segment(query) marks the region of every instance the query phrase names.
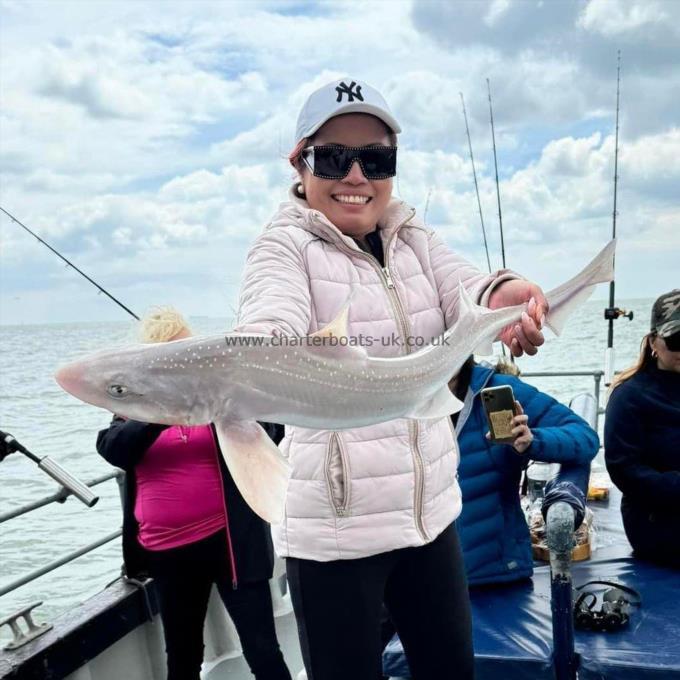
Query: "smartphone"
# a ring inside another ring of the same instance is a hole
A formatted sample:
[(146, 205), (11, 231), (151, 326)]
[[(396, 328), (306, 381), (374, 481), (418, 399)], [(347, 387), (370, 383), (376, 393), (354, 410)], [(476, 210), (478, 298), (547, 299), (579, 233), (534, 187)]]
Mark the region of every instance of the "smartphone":
[(515, 440), (512, 434), (512, 420), (515, 414), (515, 401), (513, 392), (510, 385), (487, 388), (481, 390), (481, 396), (489, 427), (490, 436), (492, 441), (500, 443), (511, 443)]

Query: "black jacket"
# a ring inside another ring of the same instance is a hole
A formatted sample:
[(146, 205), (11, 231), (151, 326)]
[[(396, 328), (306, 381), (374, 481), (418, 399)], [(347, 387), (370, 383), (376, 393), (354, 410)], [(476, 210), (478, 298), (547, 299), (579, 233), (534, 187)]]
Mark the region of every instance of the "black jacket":
[[(97, 439), (97, 450), (102, 457), (114, 466), (121, 468), (126, 472), (123, 515), (123, 554), (125, 573), (129, 578), (139, 578), (147, 575), (146, 552), (137, 539), (139, 527), (134, 514), (136, 487), (134, 468), (142, 459), (145, 453), (166, 426), (146, 423), (114, 417), (109, 427), (99, 432)], [(229, 521), (229, 527), (236, 566), (238, 584), (268, 579), (272, 577), (274, 557), (269, 524), (256, 515), (245, 502), (220, 455), (219, 461)], [(283, 438), (283, 426), (261, 423), (276, 444)]]
[(621, 506), (625, 530), (632, 545), (638, 552), (671, 557), (680, 560), (680, 373), (660, 370), (653, 364), (614, 389), (607, 405), (605, 428), (605, 454), (608, 471), (613, 481), (623, 494)]

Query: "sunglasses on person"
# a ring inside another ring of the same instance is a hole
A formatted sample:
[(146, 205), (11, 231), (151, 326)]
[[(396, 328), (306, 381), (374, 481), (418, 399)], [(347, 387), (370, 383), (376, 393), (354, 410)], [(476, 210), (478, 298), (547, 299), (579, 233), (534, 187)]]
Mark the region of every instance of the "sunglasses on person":
[(387, 179), (396, 176), (397, 147), (377, 145), (360, 147), (351, 147), (340, 145), (318, 145), (304, 148), (302, 152), (302, 159), (315, 177), (327, 179), (342, 179), (348, 175), (355, 160), (358, 161), (365, 177), (369, 180)]
[(664, 341), (668, 350), (672, 352), (676, 352), (680, 351), (680, 331), (676, 331), (676, 332), (669, 336), (663, 338)]

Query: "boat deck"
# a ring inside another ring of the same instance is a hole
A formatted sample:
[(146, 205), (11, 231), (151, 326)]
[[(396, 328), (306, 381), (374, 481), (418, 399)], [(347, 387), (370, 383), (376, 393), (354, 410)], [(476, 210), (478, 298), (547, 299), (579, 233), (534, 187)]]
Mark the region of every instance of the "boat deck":
[[(293, 680), (296, 680), (298, 673), (304, 668), (299, 644), (296, 624), (294, 615), (291, 611), (285, 615), (276, 617), (275, 621), (278, 639)], [(252, 680), (253, 676), (243, 656), (239, 656), (221, 661), (205, 664), (201, 680)]]

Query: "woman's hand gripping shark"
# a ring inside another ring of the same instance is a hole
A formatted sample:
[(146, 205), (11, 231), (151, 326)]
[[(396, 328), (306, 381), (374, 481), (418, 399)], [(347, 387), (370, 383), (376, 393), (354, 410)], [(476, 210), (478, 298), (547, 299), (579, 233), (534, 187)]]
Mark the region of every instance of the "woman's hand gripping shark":
[[(60, 368), (55, 377), (62, 388), (79, 399), (128, 418), (145, 422), (192, 425), (214, 423), (227, 467), (245, 500), (258, 515), (273, 524), (282, 520), (289, 470), (287, 462), (256, 420), (317, 429), (339, 430), (369, 425), (398, 418), (430, 419), (448, 417), (462, 407), (447, 385), (471, 353), (491, 354), (490, 345), (505, 326), (518, 320), (527, 305), (490, 310), (476, 305), (461, 285), (459, 319), (444, 334), (417, 352), (392, 358), (369, 357), (363, 348), (349, 343), (347, 328), (349, 301), (330, 324), (310, 336), (299, 338), (230, 333), (226, 335), (190, 338), (172, 342), (141, 345), (94, 354)], [(545, 295), (550, 305), (545, 324), (559, 334), (569, 314), (590, 295), (596, 284), (613, 280), (614, 240), (576, 276)]]

